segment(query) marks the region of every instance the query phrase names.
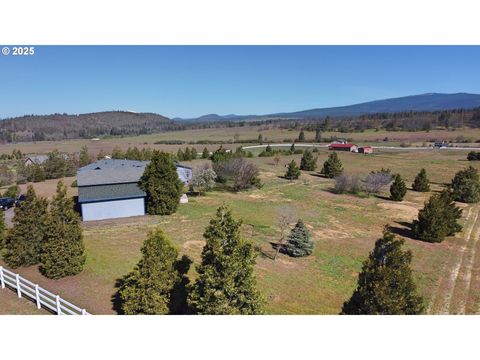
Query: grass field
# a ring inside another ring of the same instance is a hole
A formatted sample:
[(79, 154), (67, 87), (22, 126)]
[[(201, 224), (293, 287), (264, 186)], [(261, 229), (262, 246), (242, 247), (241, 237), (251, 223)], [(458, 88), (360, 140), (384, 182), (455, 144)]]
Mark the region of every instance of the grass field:
[[(117, 146), (123, 149), (135, 146), (140, 148), (149, 147), (174, 152), (188, 145), (175, 145), (153, 144), (158, 141), (174, 140), (191, 141), (197, 141), (201, 140), (233, 142), (235, 138), (242, 140), (258, 139), (258, 134), (262, 134), (265, 143), (272, 142), (281, 142), (285, 139), (295, 140), (298, 136), (300, 131), (281, 129), (276, 126), (252, 126), (221, 128), (199, 129), (169, 132), (131, 137), (101, 139), (96, 141), (86, 139), (21, 143), (4, 144), (0, 146), (0, 153), (10, 153), (14, 149), (19, 149), (25, 153), (47, 153), (55, 149), (64, 152), (72, 153), (79, 152), (82, 146), (86, 145), (92, 153), (97, 154), (101, 149), (108, 153)], [(460, 136), (471, 142), (463, 145), (478, 145), (473, 142), (480, 140), (480, 129), (470, 129), (466, 128), (453, 131), (439, 130), (432, 130), (428, 132), (408, 132), (404, 131), (396, 132), (367, 130), (361, 133), (322, 132), (322, 137), (327, 138), (334, 136), (340, 138), (349, 139), (360, 144), (385, 145), (397, 146), (404, 142), (413, 146), (420, 146), (425, 142), (435, 140), (456, 141)], [(311, 142), (314, 138), (314, 132), (305, 131), (306, 140)], [(234, 148), (242, 144), (226, 144), (225, 148)], [(215, 150), (219, 145), (206, 145), (209, 150)], [(198, 151), (202, 151), (204, 145), (194, 145)], [(388, 136), (389, 142), (382, 141)]]
[[(384, 197), (359, 197), (351, 195), (336, 195), (331, 192), (333, 182), (314, 173), (303, 172), (300, 180), (288, 181), (280, 177), (285, 173), (285, 165), (293, 158), (299, 162), (300, 155), (282, 157), (281, 163), (275, 167), (272, 158), (251, 158), (259, 166), (262, 181), (266, 184), (262, 188), (239, 193), (216, 191), (202, 197), (190, 197), (190, 203), (181, 206), (176, 214), (169, 216), (149, 216), (84, 223), (84, 238), (88, 256), (85, 270), (79, 275), (59, 280), (50, 280), (41, 276), (36, 267), (17, 269), (21, 275), (95, 314), (113, 314), (111, 298), (115, 291), (115, 281), (130, 271), (139, 258), (141, 245), (149, 229), (161, 226), (181, 253), (190, 256), (197, 265), (204, 242), (202, 235), (205, 227), (219, 205), (225, 203), (233, 207), (234, 215), (244, 221), (243, 236), (255, 242), (260, 250), (256, 268), (260, 288), (267, 300), (267, 312), (273, 314), (336, 314), (355, 288), (358, 274), (362, 263), (381, 234), (384, 225), (389, 224), (406, 239), (406, 247), (412, 250), (415, 279), (431, 313), (477, 313), (480, 302), (480, 260), (475, 256), (480, 232), (479, 207), (461, 205), (464, 209), (464, 231), (440, 244), (429, 244), (409, 238), (405, 223), (413, 220), (429, 195), (409, 191), (403, 203), (393, 202)], [(369, 171), (387, 167), (401, 174), (409, 185), (421, 167), (425, 167), (432, 183), (432, 191), (438, 191), (459, 170), (471, 164), (465, 160), (466, 151), (376, 152), (370, 156), (347, 153), (339, 153), (346, 172), (366, 175)], [(276, 223), (279, 209), (285, 206), (289, 207), (309, 226), (315, 245), (314, 255), (306, 258), (295, 259), (282, 255), (273, 262), (268, 256), (274, 252), (270, 243), (278, 240), (279, 229)], [(56, 181), (33, 184), (44, 197), (53, 194)], [(320, 150), (318, 163), (320, 167), (329, 154), (326, 150)], [(189, 275), (195, 276), (194, 265)], [(74, 196), (76, 189), (71, 188), (70, 192)], [(18, 301), (14, 296), (9, 299), (13, 302)], [(200, 165), (202, 159), (192, 162)]]

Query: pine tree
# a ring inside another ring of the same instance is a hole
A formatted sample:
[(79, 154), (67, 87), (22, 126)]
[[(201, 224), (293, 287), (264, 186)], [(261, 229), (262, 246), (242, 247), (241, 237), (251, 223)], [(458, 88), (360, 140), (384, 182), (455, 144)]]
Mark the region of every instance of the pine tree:
[(321, 131), (318, 127), (315, 132), (315, 142), (319, 143), (320, 141), (321, 143)]
[(416, 238), (425, 241), (435, 243), (443, 241), (445, 237), (453, 235), (457, 232), (461, 231), (461, 225), (456, 221), (461, 218), (462, 210), (456, 206), (452, 199), (452, 194), (446, 190), (441, 193), (432, 195), (428, 201), (424, 203), (424, 208), (419, 211), (418, 219), (413, 222), (412, 228)]
[(29, 185), (25, 199), (17, 208), (16, 206), (13, 221), (13, 226), (8, 233), (5, 243), (4, 261), (12, 268), (34, 265), (39, 263), (41, 250), (45, 235), (47, 215), (47, 208), (48, 204), (46, 199), (37, 197), (33, 187)]
[(152, 315), (169, 314), (171, 299), (175, 287), (181, 280), (179, 273), (175, 267), (178, 252), (172, 245), (161, 229), (157, 228), (149, 233), (141, 249), (142, 257), (131, 273), (125, 277), (119, 290), (119, 294), (121, 301), (121, 308), (123, 312), (128, 315), (143, 314)]
[(197, 159), (198, 155), (197, 150), (193, 147), (192, 147), (190, 155), (191, 155), (191, 160), (193, 160)]
[(289, 163), (285, 176), (286, 179), (293, 180), (298, 179), (301, 173), (299, 168), (296, 163), (295, 160), (293, 160)]
[(317, 165), (317, 157), (314, 157), (312, 152), (308, 150), (306, 150), (303, 154), (300, 165), (300, 169), (306, 171), (313, 171), (316, 169)]
[(91, 163), (92, 161), (92, 156), (89, 154), (87, 146), (83, 146), (80, 151), (79, 158), (79, 166), (82, 167), (83, 167)]
[(323, 166), (321, 173), (327, 177), (330, 178), (334, 178), (338, 176), (343, 173), (343, 167), (341, 162), (336, 152), (332, 152), (324, 163)]
[(478, 172), (475, 168), (469, 166), (467, 169), (457, 172), (451, 184), (452, 191), (454, 200), (463, 202), (468, 203), (474, 203), (480, 201), (480, 184)]
[(268, 154), (272, 153), (272, 149), (269, 143), (265, 149), (265, 153), (269, 153)]
[(79, 214), (75, 211), (73, 199), (67, 196), (67, 188), (62, 181), (58, 181), (56, 193), (50, 205), (50, 210), (46, 225), (45, 237), (40, 258), (41, 262), (40, 270), (45, 277), (56, 279), (77, 274), (82, 271), (85, 263), (86, 257), (83, 239), (81, 221)]
[(5, 223), (5, 213), (4, 211), (0, 211), (0, 252), (4, 247), (7, 234), (7, 227)]
[(210, 155), (210, 154), (207, 148), (205, 146), (202, 153), (202, 159), (208, 159)]
[(147, 166), (140, 180), (139, 187), (147, 193), (147, 210), (149, 214), (156, 215), (168, 215), (176, 212), (183, 189), (183, 185), (178, 176), (174, 162), (170, 155), (164, 152), (154, 151), (151, 162)]
[(179, 148), (177, 152), (177, 157), (178, 161), (184, 161), (185, 159), (185, 155), (183, 151), (181, 151), (183, 150)]
[(410, 266), (412, 258), (411, 251), (401, 250), (405, 240), (399, 240), (391, 233), (385, 230), (383, 237), (376, 242), (374, 248), (369, 257), (363, 264), (362, 270), (359, 275), (357, 288), (350, 299), (344, 303), (341, 314), (360, 315), (378, 314), (383, 315), (410, 315), (421, 314), (424, 309), (423, 299), (417, 293)]
[(429, 181), (426, 174), (426, 171), (423, 167), (421, 170), (415, 178), (413, 183), (411, 188), (415, 191), (422, 192), (427, 192), (430, 190)]
[(303, 130), (301, 130), (299, 134), (298, 141), (300, 142), (304, 142), (305, 140), (305, 134)]
[(295, 226), (292, 230), (290, 234), (287, 242), (284, 247), (283, 251), (290, 256), (295, 257), (301, 257), (310, 255), (313, 251), (314, 247), (314, 244), (310, 237), (310, 233), (304, 224), (302, 220), (298, 220), (297, 224)]
[(292, 144), (289, 151), (290, 151), (291, 154), (294, 154), (296, 150), (295, 145), (295, 143), (292, 143)]
[(256, 256), (253, 244), (240, 238), (241, 221), (236, 221), (233, 217), (230, 209), (225, 206), (221, 206), (205, 231), (204, 236), (206, 243), (202, 252), (202, 263), (196, 268), (199, 276), (191, 288), (188, 298), (189, 305), (196, 314), (263, 314), (264, 299), (256, 288), (256, 279), (254, 273), (254, 267)]
[(390, 188), (390, 192), (391, 196), (390, 195), (391, 200), (396, 201), (402, 201), (405, 195), (406, 195), (407, 189), (404, 181), (401, 177), (400, 174), (396, 174), (394, 178), (394, 180)]

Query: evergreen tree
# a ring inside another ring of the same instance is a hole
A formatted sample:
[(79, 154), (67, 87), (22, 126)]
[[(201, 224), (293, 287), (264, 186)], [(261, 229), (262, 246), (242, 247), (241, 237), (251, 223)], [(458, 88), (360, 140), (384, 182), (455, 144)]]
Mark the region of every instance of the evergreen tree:
[(139, 187), (147, 193), (147, 210), (149, 214), (156, 215), (168, 215), (176, 212), (179, 204), (179, 200), (183, 191), (183, 185), (178, 176), (174, 162), (170, 155), (164, 152), (154, 151), (151, 162), (147, 166), (139, 182)]
[(304, 142), (305, 140), (305, 134), (303, 130), (301, 130), (299, 134), (298, 141), (300, 142)]
[(294, 154), (296, 150), (295, 145), (295, 143), (292, 143), (292, 144), (289, 151), (290, 151), (291, 154)]
[(301, 257), (310, 255), (313, 251), (314, 247), (314, 244), (310, 237), (310, 233), (304, 224), (302, 220), (298, 220), (297, 224), (295, 226), (292, 230), (290, 234), (287, 242), (284, 247), (283, 251), (290, 256), (295, 257)]
[(441, 193), (432, 195), (429, 200), (425, 203), (424, 208), (419, 211), (418, 219), (413, 222), (412, 228), (416, 238), (425, 241), (435, 243), (443, 241), (445, 237), (453, 235), (457, 232), (461, 231), (461, 225), (456, 221), (461, 218), (462, 210), (456, 206), (452, 199), (452, 194), (446, 190)]
[(396, 174), (394, 178), (394, 180), (390, 188), (390, 192), (391, 196), (390, 195), (391, 200), (398, 201), (402, 201), (407, 191), (407, 189), (404, 181), (401, 177), (400, 174)]
[(101, 148), (97, 155), (97, 160), (100, 160), (105, 159), (106, 155), (107, 156), (106, 152), (102, 149)]
[(190, 155), (191, 155), (191, 160), (193, 160), (197, 159), (198, 155), (197, 150), (193, 147), (192, 147)]
[(258, 137), (258, 143), (262, 145), (263, 143), (263, 138), (262, 134), (259, 134)]
[(205, 146), (202, 153), (202, 159), (208, 159), (210, 155), (210, 154), (207, 148)]
[(178, 161), (184, 161), (185, 159), (185, 155), (183, 151), (181, 151), (183, 150), (179, 148), (177, 152), (177, 157)]
[(386, 230), (381, 239), (377, 240), (373, 251), (364, 263), (358, 279), (358, 285), (351, 298), (344, 303), (341, 314), (368, 315), (372, 314), (387, 315), (410, 315), (421, 314), (424, 309), (423, 299), (417, 293), (410, 266), (412, 258), (411, 251), (401, 250), (405, 240), (399, 240), (391, 233)]
[(254, 273), (254, 267), (256, 256), (253, 244), (240, 238), (241, 221), (236, 221), (233, 217), (230, 209), (225, 206), (221, 206), (205, 231), (204, 236), (206, 243), (202, 252), (202, 263), (196, 268), (199, 276), (191, 288), (188, 298), (189, 305), (196, 314), (259, 314), (263, 313), (264, 300), (256, 288), (256, 279)]
[(83, 239), (81, 221), (79, 214), (75, 211), (73, 199), (67, 196), (67, 188), (62, 181), (58, 181), (56, 193), (50, 205), (50, 210), (46, 225), (45, 237), (40, 258), (41, 262), (40, 270), (45, 277), (56, 279), (77, 274), (82, 271), (85, 263), (86, 257)]
[(293, 180), (298, 179), (301, 173), (299, 168), (296, 163), (295, 160), (293, 160), (289, 163), (285, 176), (286, 179)]
[(37, 197), (33, 187), (29, 186), (24, 200), (15, 210), (13, 220), (13, 226), (8, 233), (5, 243), (5, 247), (4, 260), (10, 267), (14, 268), (22, 266), (29, 266), (39, 263), (41, 250), (45, 234), (45, 230), (47, 217), (47, 208), (48, 204), (46, 199)]
[(334, 178), (338, 176), (343, 173), (343, 167), (341, 162), (336, 152), (332, 152), (324, 163), (323, 166), (321, 173), (327, 177), (330, 178)]
[(411, 188), (415, 191), (422, 192), (427, 192), (430, 190), (429, 181), (426, 174), (426, 171), (423, 167), (421, 170), (415, 178), (413, 183)]
[(4, 211), (0, 211), (0, 252), (4, 247), (7, 234), (7, 227), (5, 223), (5, 213)]
[(80, 151), (79, 158), (79, 167), (83, 167), (91, 163), (92, 161), (92, 156), (89, 154), (87, 146), (83, 146)]
[(320, 128), (317, 128), (315, 132), (315, 142), (319, 143), (320, 141), (321, 143), (321, 132)]
[(270, 154), (271, 152), (272, 154), (272, 149), (269, 143), (265, 149), (265, 152)]
[(476, 169), (470, 166), (467, 169), (457, 172), (451, 184), (452, 193), (453, 193), (454, 200), (463, 202), (468, 203), (474, 203), (480, 201), (480, 184), (478, 172)]
[(308, 150), (306, 150), (303, 154), (300, 165), (300, 169), (306, 171), (313, 171), (316, 169), (317, 165), (317, 157), (314, 157), (312, 152)]
[(175, 267), (178, 252), (171, 244), (161, 229), (157, 228), (149, 233), (141, 249), (142, 257), (131, 273), (125, 277), (119, 290), (119, 294), (121, 301), (121, 308), (123, 312), (128, 315), (144, 314), (151, 315), (169, 314), (171, 298), (175, 287), (181, 280), (179, 273)]

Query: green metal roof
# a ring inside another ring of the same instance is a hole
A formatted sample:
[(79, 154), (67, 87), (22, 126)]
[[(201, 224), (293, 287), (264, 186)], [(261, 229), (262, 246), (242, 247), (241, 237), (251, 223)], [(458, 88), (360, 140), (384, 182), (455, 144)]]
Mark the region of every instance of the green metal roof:
[(88, 186), (83, 186), (78, 188), (78, 202), (81, 203), (101, 201), (114, 200), (134, 198), (145, 197), (146, 193), (140, 189), (136, 183), (125, 183), (121, 184), (98, 185)]

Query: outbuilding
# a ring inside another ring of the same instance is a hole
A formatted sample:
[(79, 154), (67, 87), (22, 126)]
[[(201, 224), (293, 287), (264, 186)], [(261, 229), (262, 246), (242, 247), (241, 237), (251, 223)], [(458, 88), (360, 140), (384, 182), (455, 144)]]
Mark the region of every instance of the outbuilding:
[(349, 143), (333, 143), (329, 145), (329, 150), (340, 151), (346, 151), (353, 152), (357, 152), (358, 148), (357, 145)]
[[(146, 193), (138, 187), (138, 183), (149, 161), (143, 161), (112, 159), (103, 159), (81, 168), (77, 171), (78, 198), (78, 202), (81, 208), (82, 218), (85, 221), (127, 217), (145, 215)], [(177, 173), (181, 181), (187, 186), (192, 177), (192, 169), (186, 166), (177, 164)]]
[(364, 147), (359, 147), (358, 149), (358, 153), (366, 154), (370, 154), (373, 153), (373, 147), (371, 146), (362, 146)]

